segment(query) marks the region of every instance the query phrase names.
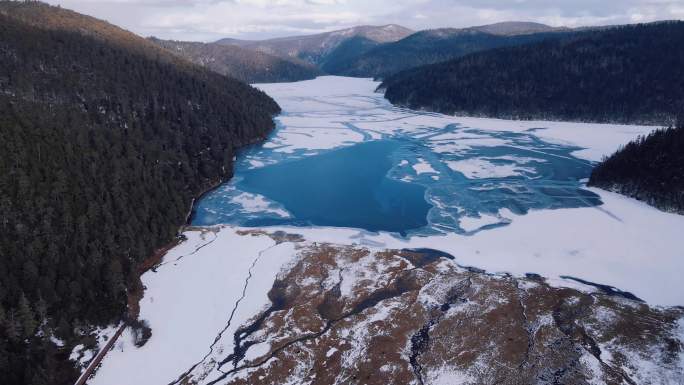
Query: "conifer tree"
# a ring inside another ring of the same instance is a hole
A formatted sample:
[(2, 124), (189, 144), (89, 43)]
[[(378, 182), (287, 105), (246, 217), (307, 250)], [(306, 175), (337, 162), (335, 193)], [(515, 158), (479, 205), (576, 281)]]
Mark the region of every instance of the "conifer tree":
[(28, 300), (24, 294), (22, 293), (18, 303), (17, 315), (18, 321), (21, 327), (22, 336), (25, 338), (29, 338), (34, 335), (37, 324), (35, 320), (35, 317)]

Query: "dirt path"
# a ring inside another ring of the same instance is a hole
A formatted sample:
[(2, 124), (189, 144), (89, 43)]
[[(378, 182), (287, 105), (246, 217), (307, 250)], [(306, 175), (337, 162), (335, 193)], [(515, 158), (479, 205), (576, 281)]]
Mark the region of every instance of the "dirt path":
[(127, 326), (124, 322), (113, 336), (107, 343), (97, 354), (95, 357), (84, 371), (74, 385), (84, 385), (102, 361), (106, 355), (112, 348)]

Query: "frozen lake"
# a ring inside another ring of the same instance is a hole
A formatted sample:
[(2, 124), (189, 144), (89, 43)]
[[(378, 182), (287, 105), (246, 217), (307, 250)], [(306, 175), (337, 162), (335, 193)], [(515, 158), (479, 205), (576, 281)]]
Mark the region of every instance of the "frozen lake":
[[(505, 280), (533, 273), (546, 278), (547, 284), (590, 292), (600, 290), (592, 282), (628, 292), (654, 306), (684, 306), (684, 292), (679, 289), (684, 268), (684, 252), (680, 246), (684, 216), (665, 213), (630, 198), (582, 185), (591, 170), (591, 164), (654, 127), (551, 122), (528, 122), (446, 116), (393, 108), (374, 90), (378, 83), (365, 79), (324, 77), (308, 82), (261, 85), (283, 108), (278, 128), (264, 144), (243, 151), (236, 162), (236, 177), (199, 201), (193, 225), (225, 225), (190, 229), (184, 233), (187, 240), (170, 250), (161, 265), (141, 277), (146, 288), (139, 315), (154, 329), (151, 340), (141, 348), (136, 347), (128, 330), (109, 354), (91, 384), (173, 384), (188, 373), (200, 384), (214, 384), (226, 375), (217, 366), (233, 349), (235, 332), (272, 304), (269, 294), (279, 276), (294, 270), (311, 248), (333, 245), (344, 250), (351, 247), (382, 254), (389, 249), (434, 249), (454, 257), (443, 263), (475, 267)], [(352, 263), (331, 275), (329, 281), (377, 283), (380, 270), (368, 261)], [(248, 347), (246, 358), (255, 358), (269, 350), (272, 339)], [(294, 234), (293, 242), (279, 242), (267, 233)], [(644, 379), (661, 370), (655, 366), (644, 369)], [(298, 282), (309, 285), (310, 276)], [(297, 329), (288, 324), (282, 330)]]
[(288, 84), (261, 86), (284, 107), (277, 129), (266, 143), (244, 150), (237, 161), (234, 179), (206, 196), (198, 204), (193, 220), (194, 225), (226, 224), (250, 227), (281, 225), (343, 227), (398, 233), (402, 235), (450, 233), (468, 234), (509, 224), (513, 215), (525, 214), (530, 210), (587, 207), (601, 205), (601, 200), (597, 195), (583, 188), (580, 181), (590, 175), (592, 161), (581, 157), (583, 148), (569, 142), (545, 138), (549, 127), (528, 122), (528, 127), (516, 127), (519, 123), (481, 119), (466, 123), (440, 115), (411, 111), (393, 107), (379, 94), (372, 91), (377, 84), (369, 80), (325, 77), (313, 81)]
[(615, 287), (654, 304), (681, 305), (684, 299), (679, 291), (670, 289), (679, 283), (684, 267), (684, 252), (677, 246), (684, 223), (683, 216), (665, 213), (637, 201), (605, 191), (586, 187), (582, 181), (590, 175), (592, 164), (638, 136), (647, 134), (655, 127), (540, 121), (517, 121), (449, 116), (396, 108), (374, 91), (378, 84), (369, 79), (322, 77), (309, 81), (258, 86), (277, 100), (283, 110), (277, 129), (264, 144), (244, 150), (237, 159), (234, 178), (205, 197), (197, 204), (193, 225), (225, 225), (235, 228), (264, 228), (295, 232), (320, 242), (361, 245), (373, 248), (432, 248), (452, 254), (461, 265), (517, 275), (537, 273), (562, 286), (579, 284), (568, 277)]

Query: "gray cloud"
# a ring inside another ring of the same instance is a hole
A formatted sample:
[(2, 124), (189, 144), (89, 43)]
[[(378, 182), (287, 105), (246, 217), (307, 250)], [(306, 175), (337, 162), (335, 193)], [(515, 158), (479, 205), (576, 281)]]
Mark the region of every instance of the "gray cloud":
[(394, 23), (417, 29), (444, 27), (462, 27), (511, 20), (535, 21), (557, 26), (575, 26), (631, 23), (684, 18), (684, 0), (618, 0), (606, 1), (584, 0), (347, 0), (48, 0), (48, 2), (104, 19), (142, 35), (176, 39), (209, 41), (224, 37), (249, 38), (262, 38), (327, 31), (362, 24), (383, 24)]

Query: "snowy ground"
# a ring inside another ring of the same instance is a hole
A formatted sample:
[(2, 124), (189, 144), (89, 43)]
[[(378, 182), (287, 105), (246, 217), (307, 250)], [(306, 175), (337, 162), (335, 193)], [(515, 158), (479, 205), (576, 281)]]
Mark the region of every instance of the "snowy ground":
[[(631, 292), (651, 305), (666, 306), (684, 305), (684, 291), (679, 289), (684, 271), (684, 249), (680, 247), (684, 217), (662, 212), (629, 198), (595, 189), (589, 189), (601, 198), (602, 206), (567, 209), (534, 210), (525, 215), (517, 215), (506, 209), (493, 213), (460, 217), (460, 225), (468, 234), (453, 233), (402, 238), (386, 233), (371, 233), (357, 229), (284, 227), (267, 229), (269, 233), (279, 230), (302, 235), (308, 244), (358, 245), (373, 250), (412, 248), (438, 249), (453, 255), (455, 264), (522, 276), (530, 272), (549, 278), (552, 285), (573, 287), (588, 291), (595, 289), (561, 277), (570, 276)], [(159, 268), (142, 276), (147, 290), (141, 304), (141, 318), (149, 321), (154, 335), (143, 348), (135, 348), (126, 333), (108, 355), (90, 385), (143, 385), (172, 383), (183, 373), (197, 371), (197, 364), (213, 365), (211, 358), (232, 348), (232, 337), (236, 329), (269, 305), (267, 294), (278, 274), (295, 260), (297, 252), (292, 242), (278, 243), (267, 235), (244, 235), (240, 227), (225, 226), (186, 232), (188, 240), (170, 251)], [(577, 147), (573, 156), (595, 162), (635, 137), (650, 132), (653, 127), (547, 122), (515, 122), (491, 119), (463, 118), (408, 111), (391, 107), (374, 90), (378, 84), (367, 79), (324, 77), (313, 81), (258, 86), (277, 99), (285, 112), (280, 121), (281, 128), (265, 146), (281, 156), (308, 156), (318, 152), (399, 133), (422, 139), (436, 153), (454, 153), (480, 146), (515, 145), (510, 141), (490, 134), (502, 132), (529, 134), (547, 142)], [(488, 178), (527, 174), (537, 158), (493, 159), (483, 157), (445, 165), (471, 178)], [(415, 177), (438, 178), (445, 166), (426, 156), (402, 161), (398, 166), (409, 168)], [(245, 213), (267, 210), (280, 216), (288, 216), (286, 211), (261, 197), (234, 192)], [(459, 374), (439, 371), (431, 374), (435, 383), (451, 383)], [(246, 158), (246, 167), (262, 167), (274, 159)], [(508, 225), (477, 232), (472, 231), (497, 223)], [(340, 119), (346, 110), (355, 112), (349, 119)], [(250, 354), (269, 348), (254, 346)], [(460, 130), (443, 130), (456, 124)]]
[[(104, 385), (125, 384), (132, 385), (167, 384), (173, 381), (185, 368), (189, 368), (210, 352), (209, 348), (219, 332), (225, 328), (227, 335), (232, 335), (233, 329), (261, 310), (268, 300), (266, 295), (282, 265), (286, 264), (293, 255), (292, 244), (275, 245), (274, 241), (267, 237), (240, 236), (232, 229), (216, 230), (185, 232), (188, 240), (172, 250), (165, 256), (163, 265), (154, 272), (147, 272), (142, 279), (147, 291), (141, 303), (141, 319), (148, 320), (154, 332), (151, 340), (141, 348), (134, 347), (131, 334), (124, 334), (104, 361), (90, 385)], [(242, 298), (245, 282), (249, 277), (249, 284), (244, 294), (247, 299), (236, 308), (236, 303)]]
[[(403, 240), (388, 234), (371, 234), (350, 229), (312, 228), (268, 229), (271, 234), (278, 231), (303, 234), (294, 241), (276, 242), (273, 237), (251, 229), (224, 227), (186, 233), (188, 240), (171, 251), (157, 270), (142, 276), (147, 291), (141, 303), (141, 317), (148, 320), (153, 330), (152, 338), (141, 348), (134, 347), (130, 333), (125, 333), (105, 359), (90, 385), (113, 385), (124, 383), (130, 385), (171, 384), (189, 373), (198, 384), (220, 384), (225, 372), (234, 366), (217, 366), (233, 351), (235, 331), (251, 322), (272, 304), (267, 295), (277, 278), (282, 279), (304, 255), (301, 251), (331, 243), (342, 249), (351, 245), (371, 253), (337, 272), (327, 273), (331, 283), (321, 285), (320, 290), (331, 290), (337, 280), (343, 283), (339, 289), (342, 296), (354, 299), (360, 286), (367, 290), (387, 285), (386, 270), (396, 268), (396, 264), (378, 265), (375, 256), (389, 248), (431, 248), (445, 251), (456, 256), (454, 261), (443, 260), (436, 268), (444, 271), (470, 265), (486, 268), (491, 272), (506, 271), (521, 276), (531, 271), (547, 276), (549, 284), (592, 292), (595, 288), (558, 277), (567, 274), (602, 283), (614, 284), (624, 290), (629, 290), (653, 304), (681, 304), (683, 299), (680, 290), (667, 290), (677, 285), (682, 269), (681, 261), (653, 258), (650, 262), (644, 255), (652, 252), (675, 259), (676, 255), (659, 246), (657, 242), (675, 243), (676, 227), (684, 225), (682, 217), (664, 215), (651, 208), (618, 196), (604, 193), (606, 204), (603, 208), (620, 211), (620, 219), (594, 208), (534, 212), (515, 221), (511, 226), (479, 233), (473, 236), (434, 237)], [(390, 312), (396, 299), (377, 306), (369, 315), (369, 320), (353, 328), (355, 340), (367, 334), (375, 322), (401, 315)], [(261, 342), (248, 348), (244, 360), (249, 362), (267, 354), (280, 340), (269, 340), (268, 335), (258, 332), (252, 337)], [(451, 369), (430, 368), (426, 373), (426, 383), (435, 384), (463, 377)], [(670, 232), (644, 237), (639, 228), (641, 218), (660, 228), (672, 228)], [(643, 378), (659, 368), (644, 360), (643, 366), (630, 369), (633, 378)], [(610, 360), (609, 351), (618, 349), (625, 354), (633, 354), (617, 346), (601, 345), (605, 360)], [(285, 333), (307, 334), (307, 330), (284, 324)], [(289, 314), (278, 313), (294, 322), (303, 322), (308, 316)], [(589, 229), (577, 221), (594, 220), (594, 226)], [(344, 353), (345, 362), (352, 360), (355, 349)], [(624, 237), (623, 242), (605, 243), (605, 239), (615, 240), (615, 236)], [(268, 320), (263, 327), (269, 330), (278, 329)], [(593, 358), (586, 355), (584, 364), (589, 367)], [(682, 372), (673, 372), (674, 385)], [(641, 362), (637, 356), (630, 358), (630, 362)], [(307, 285), (305, 275), (298, 284)], [(310, 295), (322, 295), (315, 288)], [(247, 368), (243, 375), (254, 373)], [(428, 295), (422, 301), (433, 301)], [(447, 291), (442, 287), (436, 294)], [(359, 355), (365, 351), (360, 345)]]

